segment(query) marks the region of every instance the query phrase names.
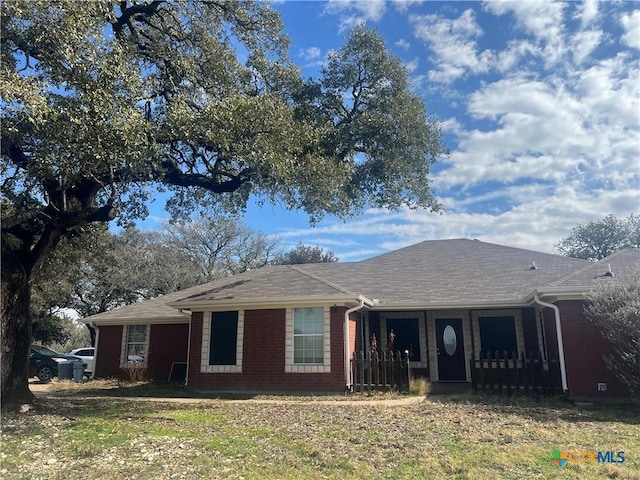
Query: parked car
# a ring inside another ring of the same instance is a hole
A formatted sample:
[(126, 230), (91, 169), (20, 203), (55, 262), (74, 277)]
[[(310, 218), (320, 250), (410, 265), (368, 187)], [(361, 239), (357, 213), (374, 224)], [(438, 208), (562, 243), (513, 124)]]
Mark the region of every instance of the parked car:
[(76, 361), (83, 362), (80, 357), (61, 354), (47, 347), (35, 345), (32, 345), (30, 349), (29, 364), (29, 376), (36, 376), (41, 382), (48, 382), (54, 377), (58, 376), (58, 364), (65, 361)]
[(85, 347), (71, 350), (67, 355), (78, 357), (86, 364), (85, 369), (85, 374), (90, 375), (93, 371), (95, 348), (93, 347)]

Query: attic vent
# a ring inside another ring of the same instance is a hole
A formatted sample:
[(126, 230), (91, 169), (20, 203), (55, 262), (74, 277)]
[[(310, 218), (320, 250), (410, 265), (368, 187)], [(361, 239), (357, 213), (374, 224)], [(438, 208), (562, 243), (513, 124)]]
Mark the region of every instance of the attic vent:
[(608, 264), (608, 270), (604, 275), (604, 276), (613, 278), (614, 276), (615, 278), (615, 274), (612, 272), (610, 264)]
[(537, 270), (538, 268), (535, 263), (535, 261), (532, 261), (532, 264), (530, 268), (528, 269), (531, 270)]

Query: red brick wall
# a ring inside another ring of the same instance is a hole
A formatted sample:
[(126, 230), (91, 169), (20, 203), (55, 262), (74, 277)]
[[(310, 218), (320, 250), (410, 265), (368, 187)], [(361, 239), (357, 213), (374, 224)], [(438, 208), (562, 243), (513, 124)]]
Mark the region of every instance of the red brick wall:
[[(584, 315), (584, 301), (559, 301), (557, 304), (560, 309), (561, 324), (563, 337), (569, 394), (575, 397), (628, 397), (629, 393), (625, 386), (615, 378), (614, 374), (607, 368), (602, 358), (603, 354), (610, 353), (612, 349), (611, 344), (603, 338), (598, 328), (588, 321)], [(597, 383), (607, 383), (607, 392), (598, 392)]]
[(151, 325), (148, 359), (148, 369), (150, 378), (156, 381), (168, 381), (169, 376), (173, 362), (186, 362), (187, 356), (189, 324), (163, 324), (161, 325)]
[[(285, 339), (286, 313), (285, 309), (256, 310), (246, 310), (244, 316), (244, 335), (242, 373), (200, 373), (203, 317), (202, 312), (195, 312), (192, 316), (192, 330), (189, 363), (189, 375), (188, 386), (194, 389), (228, 391), (301, 391), (316, 392), (343, 391), (345, 387), (343, 352), (343, 334), (344, 308), (330, 308), (330, 317), (331, 373), (285, 373)], [(355, 343), (355, 335), (350, 342)]]
[[(173, 362), (185, 362), (187, 357), (188, 335), (189, 324), (169, 324), (167, 325), (150, 325), (150, 332), (148, 362), (148, 373), (150, 378), (157, 381), (168, 381), (170, 370)], [(112, 377), (121, 377), (126, 378), (126, 371), (120, 367), (123, 325), (116, 326), (104, 326), (100, 328), (97, 362), (95, 368), (95, 377), (101, 378)]]
[(123, 325), (107, 326), (99, 327), (99, 333), (97, 349), (97, 356), (94, 367), (94, 376), (98, 378), (116, 377), (121, 376), (123, 372), (120, 368), (120, 359), (122, 339), (122, 335)]

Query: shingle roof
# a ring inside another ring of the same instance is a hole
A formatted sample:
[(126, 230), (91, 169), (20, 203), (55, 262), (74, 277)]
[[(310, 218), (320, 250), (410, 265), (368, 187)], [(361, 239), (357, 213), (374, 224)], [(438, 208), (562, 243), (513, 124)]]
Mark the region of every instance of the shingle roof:
[(593, 282), (596, 275), (608, 261), (621, 275), (628, 265), (638, 264), (638, 251), (623, 251), (597, 263), (517, 248), (509, 247), (468, 239), (426, 241), (359, 262), (276, 266), (265, 267), (88, 318), (98, 322), (150, 318), (156, 319), (187, 318), (175, 308), (192, 304), (228, 304), (284, 298), (298, 298), (302, 301), (318, 298), (356, 298), (360, 295), (380, 301), (380, 306), (400, 306), (459, 305), (493, 301), (506, 303), (521, 301), (537, 289), (548, 287), (570, 287), (589, 280)]
[(182, 321), (188, 321), (189, 316), (172, 307), (168, 307), (167, 303), (179, 300), (187, 295), (195, 295), (207, 289), (207, 283), (144, 301), (87, 317), (84, 321), (87, 322), (95, 321), (102, 322), (110, 322), (122, 320), (129, 321), (148, 318)]
[[(595, 262), (590, 262), (587, 266), (576, 271), (551, 283), (549, 287), (592, 287), (603, 282), (615, 284), (634, 280), (636, 275), (640, 272), (640, 250), (630, 248), (626, 248), (618, 251), (607, 257)], [(609, 268), (613, 275), (607, 275)]]
[[(497, 300), (514, 301), (524, 298), (537, 287), (545, 285), (587, 265), (588, 261), (466, 239), (426, 241), (359, 262), (342, 264), (316, 264), (305, 265), (304, 268), (328, 278), (337, 283), (348, 284), (351, 289), (370, 298), (377, 298), (383, 304), (439, 303), (469, 301), (488, 301)], [(530, 269), (535, 264), (537, 269)]]

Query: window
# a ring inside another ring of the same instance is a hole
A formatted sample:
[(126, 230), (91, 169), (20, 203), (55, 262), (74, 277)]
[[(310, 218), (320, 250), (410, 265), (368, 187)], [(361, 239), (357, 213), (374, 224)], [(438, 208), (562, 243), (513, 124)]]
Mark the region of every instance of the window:
[(242, 365), (244, 330), (244, 310), (238, 311), (229, 311), (205, 313), (202, 329), (201, 363), (200, 372), (205, 373), (242, 373)]
[(506, 350), (510, 356), (513, 351), (518, 352), (515, 320), (513, 316), (487, 316), (478, 318), (479, 324), (481, 349), (483, 353), (490, 352), (493, 354), (497, 351), (501, 354)]
[(399, 351), (404, 355), (405, 350), (410, 352), (410, 361), (417, 362), (421, 362), (419, 322), (419, 318), (389, 318), (386, 320), (387, 340), (388, 347), (391, 339), (390, 335), (393, 330), (394, 337), (393, 342), (393, 352)]
[(323, 307), (302, 307), (300, 308), (286, 308), (286, 317), (285, 366), (285, 372), (292, 373), (329, 373), (331, 369), (330, 328), (330, 309)]
[(380, 312), (380, 330), (376, 334), (379, 350), (384, 351), (389, 350), (390, 334), (392, 330), (394, 335), (393, 342), (393, 352), (400, 351), (404, 356), (404, 352), (408, 350), (410, 353), (410, 363), (412, 368), (428, 368), (427, 341), (425, 315), (421, 312)]
[(238, 311), (230, 311), (228, 312), (212, 312), (211, 317), (210, 346), (209, 355), (209, 365), (236, 365), (237, 358), (236, 355), (236, 345), (238, 325)]
[(129, 325), (124, 328), (123, 335), (123, 340), (121, 362), (121, 367), (135, 367), (146, 366), (148, 349), (149, 345), (148, 339), (149, 325)]
[(324, 344), (323, 339), (323, 308), (320, 307), (316, 308), (298, 308), (294, 309), (294, 364), (322, 364)]

